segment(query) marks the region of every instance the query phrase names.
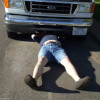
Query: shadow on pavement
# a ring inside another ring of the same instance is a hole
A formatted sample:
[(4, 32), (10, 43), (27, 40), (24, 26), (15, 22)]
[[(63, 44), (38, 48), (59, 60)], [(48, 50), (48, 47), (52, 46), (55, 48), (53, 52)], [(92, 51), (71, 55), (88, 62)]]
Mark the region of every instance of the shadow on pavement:
[(31, 34), (19, 34), (13, 37), (10, 37), (11, 39), (23, 41), (32, 42), (33, 40), (31, 38)]
[[(78, 91), (74, 90), (70, 90), (60, 87), (56, 84), (56, 80), (60, 77), (63, 72), (65, 72), (64, 68), (59, 64), (55, 63), (49, 63), (48, 65), (51, 69), (47, 72), (45, 72), (42, 76), (42, 86), (40, 86), (40, 91), (43, 91), (57, 93), (81, 93)], [(61, 81), (64, 82), (64, 81), (65, 80)], [(65, 83), (64, 83), (65, 85), (67, 84)]]
[(92, 40), (91, 42), (91, 38), (94, 39), (90, 36), (88, 36), (86, 40), (83, 42), (76, 41), (72, 40), (68, 41), (64, 41), (64, 43), (63, 47), (66, 51), (68, 55), (75, 67), (80, 77), (90, 76), (92, 79), (92, 83), (90, 87), (84, 90), (87, 91), (100, 92), (100, 86), (96, 81), (96, 77), (94, 71), (95, 73), (95, 69), (92, 65), (92, 63), (93, 62), (89, 61), (89, 59), (91, 55), (90, 51), (96, 52), (99, 51), (100, 53), (100, 47), (95, 45), (93, 42)]

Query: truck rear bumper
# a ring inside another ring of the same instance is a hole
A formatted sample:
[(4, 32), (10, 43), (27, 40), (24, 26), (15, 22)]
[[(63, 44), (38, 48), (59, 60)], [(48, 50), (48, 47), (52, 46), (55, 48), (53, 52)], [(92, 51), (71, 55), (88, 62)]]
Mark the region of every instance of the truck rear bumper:
[(40, 31), (38, 30), (43, 31), (69, 31), (69, 30), (71, 31), (73, 27), (85, 27), (90, 28), (92, 26), (93, 20), (91, 19), (65, 19), (55, 18), (51, 18), (35, 17), (26, 16), (16, 15), (12, 15), (6, 14), (5, 17), (5, 23), (8, 31), (15, 32), (27, 32), (32, 33), (34, 31)]

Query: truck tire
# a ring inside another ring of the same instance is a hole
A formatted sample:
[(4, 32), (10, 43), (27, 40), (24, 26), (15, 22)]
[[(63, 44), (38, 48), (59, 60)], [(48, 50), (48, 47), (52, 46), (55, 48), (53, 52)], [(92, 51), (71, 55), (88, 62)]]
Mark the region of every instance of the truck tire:
[(11, 32), (7, 31), (7, 33), (8, 37), (13, 39), (17, 37), (18, 36), (17, 32)]

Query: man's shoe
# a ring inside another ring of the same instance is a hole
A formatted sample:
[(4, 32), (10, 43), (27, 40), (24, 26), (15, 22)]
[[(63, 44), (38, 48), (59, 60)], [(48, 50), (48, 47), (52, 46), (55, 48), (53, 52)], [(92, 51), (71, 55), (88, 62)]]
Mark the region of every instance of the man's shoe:
[(31, 75), (27, 75), (27, 77), (26, 75), (24, 80), (27, 85), (31, 88), (35, 90), (38, 90), (38, 85), (37, 87), (36, 79), (32, 78), (32, 76)]
[(79, 90), (82, 90), (89, 86), (91, 83), (91, 78), (88, 76), (87, 76), (84, 78), (78, 79), (80, 80), (76, 82), (76, 84), (75, 88)]

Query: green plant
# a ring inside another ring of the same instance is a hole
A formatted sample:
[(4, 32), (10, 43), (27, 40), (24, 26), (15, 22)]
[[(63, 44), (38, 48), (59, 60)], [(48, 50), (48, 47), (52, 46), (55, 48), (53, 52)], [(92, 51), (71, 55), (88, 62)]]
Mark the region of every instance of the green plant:
[(100, 21), (100, 0), (96, 0), (96, 4), (95, 8), (94, 15), (93, 17), (98, 20)]

